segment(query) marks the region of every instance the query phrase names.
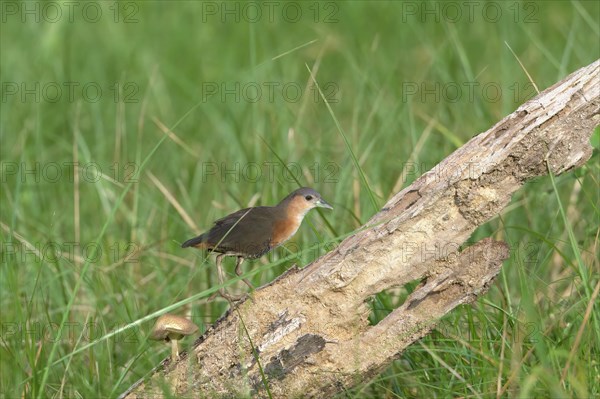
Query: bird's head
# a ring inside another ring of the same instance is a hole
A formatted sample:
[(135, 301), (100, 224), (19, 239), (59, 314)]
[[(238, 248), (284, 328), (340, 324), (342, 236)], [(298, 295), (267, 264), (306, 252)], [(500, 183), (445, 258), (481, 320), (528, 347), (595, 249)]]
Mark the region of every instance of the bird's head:
[(312, 209), (318, 207), (329, 209), (333, 209), (333, 207), (323, 199), (319, 193), (313, 189), (304, 187), (296, 190), (291, 193), (283, 200), (282, 200), (278, 206), (282, 206), (286, 208), (288, 212), (293, 212), (298, 217), (304, 217), (305, 214)]

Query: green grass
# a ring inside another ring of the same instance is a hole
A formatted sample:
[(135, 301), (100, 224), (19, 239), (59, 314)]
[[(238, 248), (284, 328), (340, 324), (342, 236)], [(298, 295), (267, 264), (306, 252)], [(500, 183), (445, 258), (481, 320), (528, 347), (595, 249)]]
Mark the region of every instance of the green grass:
[[(0, 198), (1, 274), (0, 397), (115, 397), (169, 354), (169, 347), (145, 341), (155, 316), (166, 311), (188, 315), (204, 330), (224, 312), (228, 304), (203, 300), (218, 288), (214, 259), (194, 250), (180, 248), (180, 243), (211, 226), (211, 221), (243, 206), (276, 203), (299, 184), (315, 187), (336, 209), (310, 214), (292, 242), (257, 261), (243, 265), (256, 286), (269, 282), (293, 264), (306, 265), (367, 220), (398, 189), (406, 186), (480, 131), (485, 130), (536, 93), (518, 61), (541, 90), (599, 57), (598, 2), (540, 2), (476, 3), (472, 22), (465, 7), (459, 22), (442, 3), (407, 2), (297, 3), (303, 12), (296, 23), (285, 20), (280, 3), (270, 23), (266, 11), (258, 23), (222, 21), (206, 7), (225, 3), (167, 2), (122, 3), (116, 16), (113, 2), (97, 3), (103, 13), (96, 23), (85, 20), (80, 3), (69, 22), (66, 4), (58, 20), (45, 3), (1, 2), (0, 67), (2, 94), (0, 129), (2, 170)], [(463, 306), (444, 318), (432, 334), (410, 347), (378, 377), (339, 395), (344, 398), (465, 397), (594, 397), (600, 395), (600, 314), (597, 307), (599, 276), (600, 130), (592, 138), (594, 157), (583, 167), (566, 175), (537, 178), (518, 191), (504, 213), (476, 230), (471, 242), (489, 236), (509, 242), (511, 255), (488, 294), (470, 306)], [(373, 324), (387, 315), (402, 301), (404, 292), (380, 294), (373, 301)], [(500, 7), (502, 15), (497, 21), (482, 17), (483, 7)], [(440, 18), (412, 14), (413, 7), (440, 10)], [(233, 291), (246, 289), (233, 278), (232, 261), (227, 261)]]

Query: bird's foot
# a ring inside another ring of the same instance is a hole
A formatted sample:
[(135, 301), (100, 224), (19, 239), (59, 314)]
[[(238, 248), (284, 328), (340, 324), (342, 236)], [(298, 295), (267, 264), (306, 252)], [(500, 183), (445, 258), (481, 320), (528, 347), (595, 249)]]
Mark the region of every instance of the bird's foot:
[(247, 294), (242, 294), (236, 295), (228, 293), (225, 289), (220, 289), (220, 290), (211, 295), (207, 300), (210, 302), (220, 296), (221, 297), (225, 299), (230, 303), (231, 307), (233, 307), (239, 303), (247, 297), (247, 296), (253, 301), (252, 297)]
[(248, 279), (244, 278), (243, 281), (251, 290), (254, 290), (255, 288), (254, 286)]

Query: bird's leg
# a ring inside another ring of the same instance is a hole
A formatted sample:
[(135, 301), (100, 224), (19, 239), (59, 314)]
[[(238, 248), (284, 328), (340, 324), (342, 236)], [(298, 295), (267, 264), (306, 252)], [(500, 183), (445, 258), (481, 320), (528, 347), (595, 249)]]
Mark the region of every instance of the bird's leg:
[[(217, 267), (218, 277), (220, 285), (224, 284), (223, 283), (223, 275), (221, 266), (222, 256), (224, 255), (218, 255), (215, 262)], [(218, 295), (222, 295), (225, 289), (221, 288), (210, 296), (209, 296), (207, 300), (210, 301), (214, 300)]]
[[(238, 276), (240, 276), (242, 275), (241, 264), (243, 263), (244, 259), (244, 257), (240, 256), (237, 259), (235, 271)], [(246, 278), (243, 279), (243, 280), (246, 285), (252, 290), (254, 289), (254, 287), (250, 281)]]
[[(235, 296), (227, 293), (224, 287), (220, 287), (218, 292), (222, 297), (229, 301), (232, 306), (234, 302), (240, 300), (244, 295)], [(220, 285), (224, 285), (224, 272), (222, 268), (222, 258), (226, 255), (222, 254), (217, 256), (216, 263), (219, 280)], [(210, 299), (214, 299), (214, 295), (208, 298)]]
[[(224, 272), (222, 266), (222, 259), (225, 255), (218, 255), (216, 259), (216, 263), (219, 281), (220, 285), (224, 285)], [(229, 300), (230, 300), (226, 291), (224, 287), (220, 287), (218, 291), (221, 296)]]

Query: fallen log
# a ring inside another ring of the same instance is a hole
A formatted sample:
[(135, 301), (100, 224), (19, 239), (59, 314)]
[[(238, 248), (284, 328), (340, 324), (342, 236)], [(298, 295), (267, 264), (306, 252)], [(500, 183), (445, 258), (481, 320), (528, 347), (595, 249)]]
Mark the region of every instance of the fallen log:
[[(293, 268), (272, 283), (254, 291), (253, 301), (246, 301), (220, 319), (196, 341), (192, 350), (174, 365), (166, 359), (151, 377), (132, 386), (121, 396), (128, 398), (160, 398), (170, 392), (180, 396), (207, 397), (274, 397), (278, 398), (327, 397), (364, 381), (379, 373), (410, 344), (427, 334), (439, 319), (460, 304), (468, 303), (485, 293), (509, 253), (508, 245), (488, 238), (462, 249), (475, 229), (501, 212), (511, 199), (511, 195), (530, 179), (550, 173), (557, 175), (581, 166), (591, 157), (590, 135), (600, 121), (600, 60), (568, 76), (523, 105), (485, 132), (476, 136), (395, 196), (357, 232), (340, 243), (338, 247), (303, 269)], [(369, 325), (369, 298), (380, 292), (402, 286), (416, 280), (422, 282), (399, 307), (376, 325)]]

